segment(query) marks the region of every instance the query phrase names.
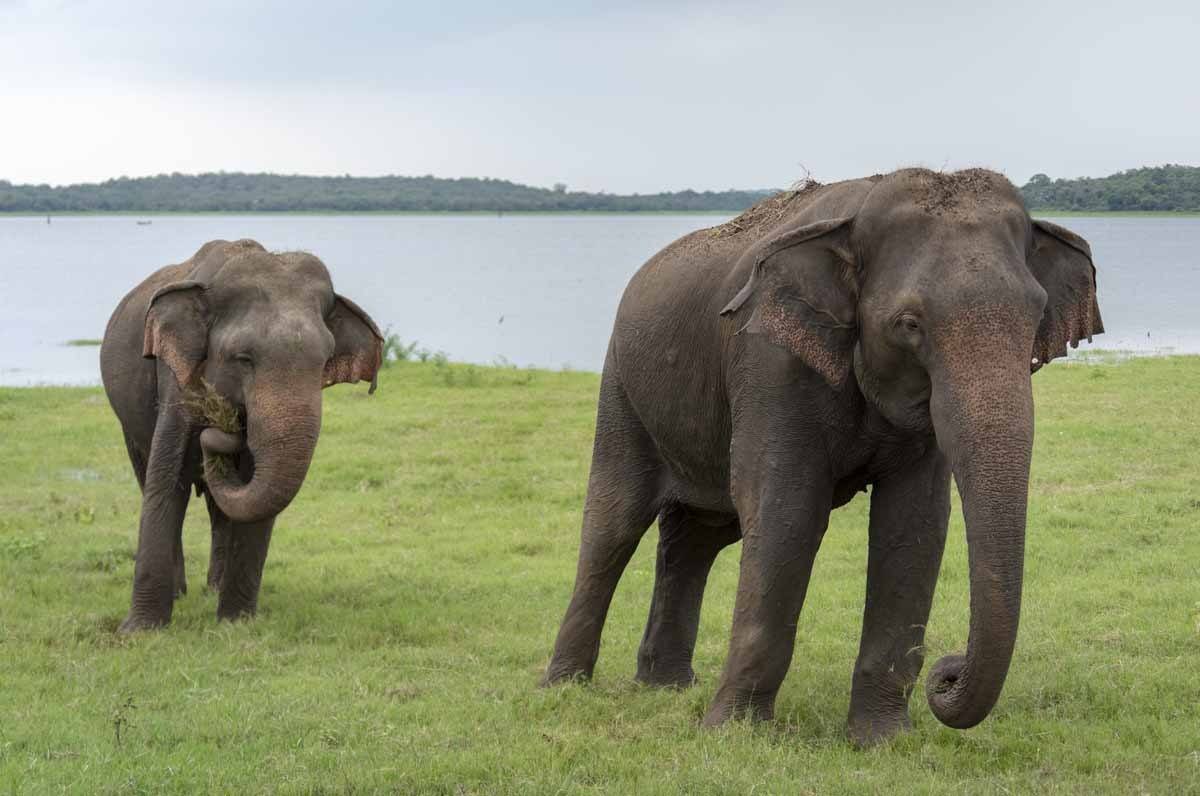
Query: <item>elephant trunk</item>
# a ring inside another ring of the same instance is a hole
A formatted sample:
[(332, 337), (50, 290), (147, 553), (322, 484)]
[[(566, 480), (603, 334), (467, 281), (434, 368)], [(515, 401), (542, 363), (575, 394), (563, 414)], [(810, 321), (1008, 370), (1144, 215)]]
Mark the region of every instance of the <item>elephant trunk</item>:
[(297, 390), (293, 393), (279, 389), (257, 394), (247, 403), (246, 443), (253, 460), (253, 475), (244, 483), (234, 471), (218, 466), (213, 455), (228, 452), (227, 435), (215, 429), (206, 429), (200, 437), (205, 456), (205, 478), (208, 489), (220, 509), (234, 522), (246, 523), (260, 521), (276, 515), (287, 507), (300, 489), (312, 459), (321, 424), (321, 394), (319, 386), (310, 390)]
[(935, 378), (930, 406), (938, 442), (951, 463), (962, 502), (968, 546), (970, 581), (970, 627), (966, 654), (942, 657), (931, 671), (927, 681), (927, 697), (931, 710), (943, 724), (960, 729), (971, 728), (986, 718), (1000, 696), (1014, 651), (1020, 614), (1029, 474), (1033, 437), (1033, 407), (1027, 356), (990, 361), (990, 372), (981, 377), (978, 359), (970, 369), (970, 376)]

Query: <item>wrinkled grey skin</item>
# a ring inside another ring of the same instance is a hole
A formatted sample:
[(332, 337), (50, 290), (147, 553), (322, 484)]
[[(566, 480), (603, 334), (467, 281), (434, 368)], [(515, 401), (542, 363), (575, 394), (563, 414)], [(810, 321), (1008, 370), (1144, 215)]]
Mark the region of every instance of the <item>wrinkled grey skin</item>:
[(544, 682), (592, 676), (607, 609), (620, 575), (645, 530), (658, 516), (660, 536), (651, 610), (638, 657), (638, 679), (653, 685), (688, 686), (705, 580), (718, 551), (741, 538), (743, 543), (729, 657), (704, 724), (715, 725), (737, 716), (769, 718), (793, 654), (797, 619), (829, 513), (872, 484), (866, 605), (849, 711), (849, 736), (859, 745), (873, 744), (909, 727), (908, 698), (923, 664), (923, 640), (948, 523), (951, 474), (962, 496), (970, 558), (970, 630), (966, 653), (940, 659), (928, 678), (928, 703), (941, 722), (963, 729), (984, 720), (999, 697), (1015, 646), (1020, 608), (1028, 479), (1033, 436), (1031, 371), (1102, 329), (1087, 242), (1054, 224), (1031, 221), (1014, 186), (998, 174), (979, 170), (945, 174), (915, 169), (825, 186), (768, 201), (728, 225), (687, 235), (655, 256), (633, 277), (621, 301), (604, 369), (576, 583)]
[[(180, 534), (192, 485), (205, 494), (213, 527), (208, 583), (219, 592), (218, 618), (232, 619), (254, 613), (275, 516), (291, 502), (303, 482), (316, 444), (321, 423), (321, 389), (339, 382), (374, 381), (381, 362), (383, 339), (373, 321), (354, 303), (334, 293), (328, 272), (319, 259), (307, 253), (270, 254), (252, 240), (207, 242), (189, 261), (160, 269), (131, 291), (119, 304), (109, 322), (101, 349), (101, 373), (107, 396), (122, 425), (126, 446), (143, 496), (131, 609), (120, 628), (125, 633), (169, 623), (174, 599), (187, 591)], [(184, 389), (199, 387), (204, 379), (239, 409), (243, 431), (238, 435), (207, 427), (181, 404)], [(237, 468), (224, 473), (213, 466), (212, 453), (233, 454)]]

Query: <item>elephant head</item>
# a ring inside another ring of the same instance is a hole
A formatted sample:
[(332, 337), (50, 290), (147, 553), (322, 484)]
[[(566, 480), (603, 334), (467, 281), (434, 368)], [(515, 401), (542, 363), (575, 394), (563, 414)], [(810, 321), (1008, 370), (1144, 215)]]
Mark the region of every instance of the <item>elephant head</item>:
[(943, 657), (930, 672), (926, 690), (931, 709), (944, 724), (963, 729), (984, 720), (999, 697), (1015, 647), (1021, 602), (1028, 483), (1034, 424), (1030, 374), (1080, 341), (1103, 331), (1096, 299), (1095, 271), (1087, 242), (1049, 222), (1031, 220), (1016, 189), (1001, 175), (978, 169), (949, 174), (911, 168), (875, 180), (856, 212), (782, 229), (746, 254), (753, 262), (750, 281), (721, 314), (737, 313), (736, 326), (788, 349), (840, 391), (855, 387), (894, 427), (932, 435), (951, 466), (961, 496), (969, 550), (971, 620), (966, 654)]
[[(237, 408), (244, 421), (245, 439), (210, 427), (201, 432), (207, 488), (222, 511), (236, 522), (251, 522), (275, 516), (291, 502), (303, 482), (315, 448), (321, 422), (321, 390), (337, 382), (371, 381), (372, 393), (382, 358), (382, 336), (372, 319), (352, 301), (335, 293), (326, 267), (317, 257), (306, 253), (271, 254), (254, 241), (215, 241), (202, 248), (192, 260), (191, 278), (166, 285), (155, 293), (146, 312), (144, 357), (157, 357), (168, 365), (183, 389), (194, 388), (201, 377)], [(232, 453), (247, 447), (254, 467), (248, 481), (213, 465), (213, 453)]]

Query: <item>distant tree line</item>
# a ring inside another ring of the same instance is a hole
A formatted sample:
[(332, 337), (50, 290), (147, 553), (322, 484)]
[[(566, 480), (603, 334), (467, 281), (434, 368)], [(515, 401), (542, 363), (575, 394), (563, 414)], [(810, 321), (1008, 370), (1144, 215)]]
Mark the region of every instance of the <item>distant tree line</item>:
[(100, 183), (52, 187), (48, 185), (16, 185), (0, 180), (0, 212), (183, 212), (328, 211), (351, 212), (382, 211), (617, 211), (740, 211), (774, 192), (729, 190), (720, 192), (687, 190), (669, 193), (621, 195), (572, 191), (560, 183), (549, 189), (526, 186), (503, 180), (482, 178), (445, 179), (432, 177), (325, 177), (221, 172), (197, 175), (172, 174), (141, 178), (117, 178)]
[[(140, 178), (117, 178), (100, 183), (52, 187), (48, 185), (15, 185), (0, 179), (0, 212), (198, 212), (315, 211), (358, 212), (381, 211), (449, 212), (674, 211), (741, 211), (774, 192), (767, 190), (686, 191), (625, 195), (571, 191), (560, 182), (549, 188), (538, 188), (502, 180), (483, 178), (446, 179), (431, 177), (324, 177), (220, 172), (197, 175), (174, 174)], [(1168, 165), (1129, 170), (1103, 178), (1056, 179), (1037, 173), (1021, 190), (1030, 209), (1043, 211), (1200, 210), (1200, 167)]]
[(1200, 167), (1177, 165), (1165, 165), (1158, 167), (1147, 167), (1129, 170), (1101, 178), (1060, 179), (1052, 180), (1045, 174), (1034, 175), (1021, 189), (1028, 207), (1033, 210), (1110, 211), (1200, 211)]

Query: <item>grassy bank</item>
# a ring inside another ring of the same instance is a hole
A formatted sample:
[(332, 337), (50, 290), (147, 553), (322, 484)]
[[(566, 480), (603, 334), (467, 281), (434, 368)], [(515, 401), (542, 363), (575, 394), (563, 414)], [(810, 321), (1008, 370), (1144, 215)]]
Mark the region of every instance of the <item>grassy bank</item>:
[[(647, 535), (615, 597), (593, 685), (536, 690), (572, 582), (598, 380), (594, 375), (402, 363), (386, 371), (373, 398), (361, 387), (328, 390), (322, 438), (308, 481), (277, 525), (257, 621), (217, 625), (214, 596), (202, 590), (209, 543), (202, 501), (194, 501), (184, 533), (191, 592), (177, 604), (171, 628), (126, 639), (113, 634), (128, 604), (139, 499), (115, 419), (98, 389), (0, 389), (0, 793), (326, 792), (496, 793), (1198, 792), (1200, 784), (1200, 357), (1048, 367), (1035, 378), (1038, 412), (1021, 638), (1003, 698), (990, 719), (967, 733), (941, 727), (928, 712), (920, 686), (912, 701), (915, 731), (884, 749), (853, 752), (842, 735), (863, 604), (867, 500), (861, 497), (835, 514), (814, 574), (792, 669), (778, 700), (779, 719), (771, 725), (702, 731), (697, 725), (724, 661), (737, 569), (736, 548), (717, 560), (706, 601), (695, 665), (702, 684), (686, 692), (645, 690), (631, 681), (653, 577), (654, 532)], [(964, 647), (967, 630), (966, 549), (957, 508), (928, 635), (928, 660)]]

